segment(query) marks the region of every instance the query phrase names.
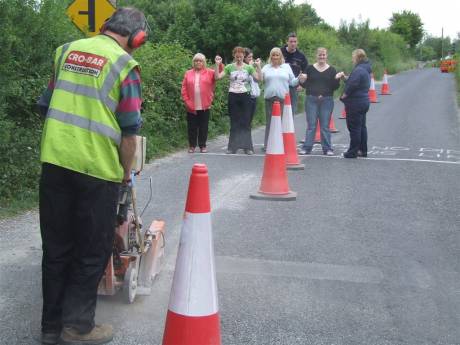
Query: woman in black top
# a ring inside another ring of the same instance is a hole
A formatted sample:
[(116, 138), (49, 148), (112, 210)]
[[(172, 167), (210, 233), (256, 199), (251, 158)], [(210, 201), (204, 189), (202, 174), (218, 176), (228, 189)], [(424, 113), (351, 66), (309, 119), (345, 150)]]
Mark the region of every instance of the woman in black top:
[(333, 155), (333, 151), (331, 143), (331, 138), (329, 128), (329, 124), (334, 105), (333, 97), (333, 93), (339, 86), (339, 79), (336, 78), (336, 69), (327, 63), (327, 49), (320, 46), (317, 50), (316, 57), (316, 61), (313, 65), (309, 65), (306, 72), (308, 78), (302, 86), (306, 88), (306, 101), (305, 108), (308, 127), (307, 128), (305, 141), (299, 154), (310, 154), (314, 143), (314, 139), (318, 118), (320, 123), (321, 143), (324, 155)]

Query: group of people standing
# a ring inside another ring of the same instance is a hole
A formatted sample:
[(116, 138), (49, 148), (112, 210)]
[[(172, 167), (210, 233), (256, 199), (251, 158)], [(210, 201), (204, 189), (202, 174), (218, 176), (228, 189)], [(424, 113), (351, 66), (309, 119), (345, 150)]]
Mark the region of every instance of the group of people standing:
[(199, 52), (193, 58), (193, 68), (186, 72), (182, 84), (182, 97), (187, 110), (189, 153), (194, 153), (197, 145), (202, 153), (207, 152), (206, 145), (210, 108), (212, 103), (216, 81), (226, 76), (229, 78), (228, 102), (228, 112), (230, 120), (230, 132), (227, 153), (234, 154), (240, 149), (250, 156), (254, 151), (251, 134), (251, 123), (256, 110), (257, 98), (261, 94), (259, 84), (264, 83), (263, 94), (265, 102), (266, 124), (263, 151), (265, 151), (269, 134), (273, 103), (278, 100), (283, 108), (285, 95), (289, 92), (293, 111), (297, 112), (297, 97), (300, 90), (305, 89), (306, 94), (305, 109), (307, 124), (305, 139), (299, 153), (303, 155), (311, 154), (317, 126), (319, 123), (323, 155), (334, 155), (329, 126), (334, 106), (333, 92), (339, 88), (341, 79), (346, 84), (340, 100), (345, 104), (347, 127), (350, 133), (350, 145), (348, 151), (342, 155), (346, 158), (355, 158), (359, 156), (367, 156), (367, 138), (366, 115), (369, 108), (368, 94), (371, 68), (363, 49), (353, 50), (352, 57), (354, 68), (349, 76), (328, 64), (328, 53), (326, 48), (321, 47), (316, 50), (316, 61), (310, 66), (306, 57), (297, 47), (297, 38), (295, 33), (289, 33), (285, 47), (280, 48), (276, 47), (271, 50), (267, 63), (262, 68), (260, 59), (254, 60), (252, 51), (248, 48), (235, 47), (232, 52), (233, 62), (223, 67), (221, 56), (216, 56), (214, 69), (207, 68), (205, 56)]

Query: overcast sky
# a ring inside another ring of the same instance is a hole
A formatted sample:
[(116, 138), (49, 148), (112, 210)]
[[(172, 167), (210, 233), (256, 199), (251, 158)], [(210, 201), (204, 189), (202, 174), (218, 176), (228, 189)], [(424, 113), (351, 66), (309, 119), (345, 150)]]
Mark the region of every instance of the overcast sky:
[(419, 15), (424, 26), (424, 30), (431, 36), (441, 37), (441, 31), (444, 27), (444, 37), (448, 36), (452, 39), (457, 37), (457, 33), (460, 32), (460, 0), (376, 0), (339, 0), (335, 1), (321, 0), (295, 0), (298, 4), (308, 2), (316, 11), (319, 17), (323, 18), (325, 22), (337, 28), (341, 19), (349, 23), (352, 19), (365, 21), (369, 19), (371, 28), (379, 28), (384, 29), (390, 26), (389, 18), (391, 18), (393, 13), (408, 10)]

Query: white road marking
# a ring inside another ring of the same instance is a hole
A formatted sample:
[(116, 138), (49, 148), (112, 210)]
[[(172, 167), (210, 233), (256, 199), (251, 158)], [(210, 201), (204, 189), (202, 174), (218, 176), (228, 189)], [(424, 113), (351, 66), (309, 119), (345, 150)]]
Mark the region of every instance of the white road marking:
[[(388, 161), (402, 161), (415, 162), (434, 163), (447, 164), (460, 165), (460, 161), (452, 161), (432, 160), (422, 159), (400, 158), (387, 158), (369, 157), (364, 158), (357, 158), (360, 160), (365, 160)], [(237, 154), (215, 153), (209, 152), (205, 154), (211, 156), (215, 156), (238, 157), (265, 157), (265, 154), (255, 154), (251, 155), (241, 154)], [(309, 159), (314, 158), (324, 158), (329, 159), (338, 158), (342, 159), (343, 157), (340, 155), (331, 156), (319, 155), (311, 154), (313, 155), (300, 155), (299, 157), (300, 159), (304, 158)]]
[[(344, 281), (347, 282), (371, 284), (380, 284), (384, 278), (383, 272), (377, 268), (365, 266), (360, 266), (340, 265), (316, 263), (266, 260), (232, 257), (226, 256), (215, 256), (217, 273), (230, 274), (243, 274), (263, 276), (290, 277), (304, 278), (318, 280)], [(169, 266), (164, 268), (167, 270), (173, 270), (174, 268)]]

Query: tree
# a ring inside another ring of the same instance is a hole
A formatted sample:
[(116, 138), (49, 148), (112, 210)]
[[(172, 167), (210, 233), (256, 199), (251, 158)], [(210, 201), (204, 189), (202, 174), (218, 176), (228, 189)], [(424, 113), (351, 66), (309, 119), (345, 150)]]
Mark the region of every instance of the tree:
[(443, 49), (444, 47), (444, 56), (448, 54), (451, 46), (451, 41), (449, 37), (445, 37), (443, 38), (439, 37), (427, 36), (421, 45), (418, 47), (419, 51), (417, 55), (421, 56), (422, 60), (429, 60), (439, 58), (441, 57)]
[(290, 16), (293, 20), (296, 25), (297, 30), (302, 27), (308, 28), (309, 27), (316, 26), (321, 24), (325, 24), (323, 19), (317, 15), (316, 11), (309, 3), (303, 3), (292, 7), (293, 14)]
[(390, 19), (391, 24), (389, 30), (400, 35), (401, 35), (411, 48), (415, 48), (416, 45), (420, 42), (423, 37), (424, 32), (423, 28), (423, 24), (421, 20), (419, 15), (410, 11), (405, 10), (400, 13), (394, 13)]
[[(292, 0), (287, 1), (275, 0), (178, 0), (174, 1), (166, 0), (120, 0), (118, 4), (135, 6), (144, 11), (154, 32), (152, 36), (154, 42), (168, 43), (177, 42), (194, 52), (200, 51), (211, 59), (217, 53), (223, 56), (225, 61), (231, 60), (231, 50), (238, 45), (253, 48), (255, 56), (267, 56), (271, 48), (280, 44), (284, 41), (288, 33), (295, 30), (297, 17), (292, 15), (297, 9)], [(308, 17), (313, 22), (318, 20), (303, 6), (304, 19)]]
[(368, 19), (363, 22), (358, 22), (353, 19), (349, 25), (346, 21), (342, 21), (339, 28), (337, 32), (339, 39), (357, 48), (361, 48), (367, 51), (369, 50), (369, 42), (371, 30), (369, 26), (370, 24)]

